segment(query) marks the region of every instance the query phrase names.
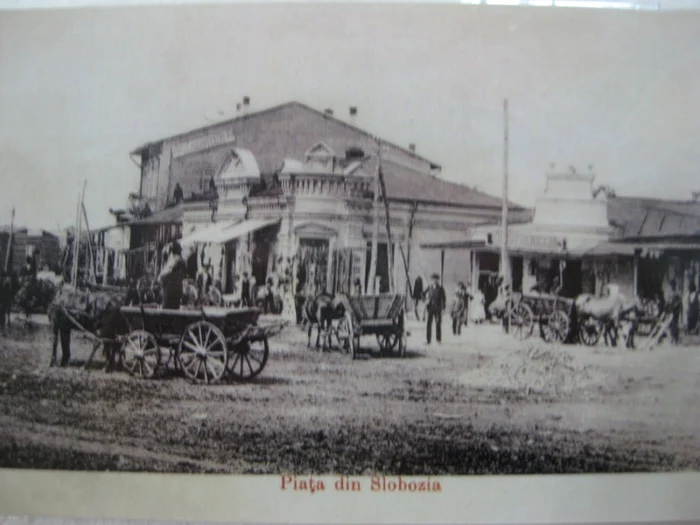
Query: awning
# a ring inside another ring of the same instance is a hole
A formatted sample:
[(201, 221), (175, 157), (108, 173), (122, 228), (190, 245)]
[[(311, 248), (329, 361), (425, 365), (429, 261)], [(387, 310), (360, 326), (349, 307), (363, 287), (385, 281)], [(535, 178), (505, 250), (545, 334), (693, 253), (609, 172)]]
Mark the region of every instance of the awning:
[(261, 219), (249, 219), (236, 222), (222, 222), (194, 232), (180, 240), (179, 243), (184, 246), (205, 243), (222, 244), (241, 237), (253, 232), (278, 223), (280, 219), (267, 220)]
[(452, 241), (440, 243), (422, 243), (420, 248), (429, 249), (469, 249), (480, 248), (486, 246), (486, 241), (477, 239), (468, 239), (466, 240)]
[(593, 256), (634, 256), (635, 251), (635, 247), (631, 245), (614, 242), (609, 242), (605, 241), (599, 243), (592, 247), (590, 247), (581, 254), (586, 257)]

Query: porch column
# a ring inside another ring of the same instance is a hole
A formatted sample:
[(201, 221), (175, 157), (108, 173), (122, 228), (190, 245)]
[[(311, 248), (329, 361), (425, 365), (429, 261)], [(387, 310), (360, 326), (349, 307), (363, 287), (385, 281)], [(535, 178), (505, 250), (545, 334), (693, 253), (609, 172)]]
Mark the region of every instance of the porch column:
[(326, 282), (326, 291), (332, 294), (335, 292), (332, 281), (333, 275), (333, 264), (336, 241), (336, 237), (331, 237), (328, 242), (329, 244), (328, 260)]
[(444, 269), (445, 249), (441, 250), (441, 263), (440, 278), (440, 282), (444, 287)]
[(638, 295), (638, 273), (639, 259), (639, 255), (635, 249), (633, 260), (633, 293), (636, 298)]

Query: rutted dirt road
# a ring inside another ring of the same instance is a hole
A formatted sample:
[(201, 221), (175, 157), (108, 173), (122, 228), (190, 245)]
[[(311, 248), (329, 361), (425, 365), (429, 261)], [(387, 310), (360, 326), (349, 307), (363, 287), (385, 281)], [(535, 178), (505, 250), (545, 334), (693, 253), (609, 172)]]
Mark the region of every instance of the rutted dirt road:
[[(405, 359), (370, 358), (355, 361), (337, 352), (323, 354), (306, 349), (305, 335), (291, 326), (271, 341), (271, 357), (261, 377), (253, 384), (193, 385), (178, 377), (146, 381), (134, 379), (124, 374), (81, 369), (91, 347), (77, 336), (71, 368), (48, 368), (50, 339), (43, 329), (30, 334), (17, 327), (0, 340), (0, 467), (13, 467), (176, 472), (394, 474), (547, 473), (700, 470), (700, 346), (663, 347), (652, 351), (631, 351), (618, 348), (549, 345), (534, 338), (520, 343), (493, 326), (468, 327), (459, 338), (447, 335), (442, 345), (424, 346), (419, 328), (409, 340), (410, 355)], [(362, 346), (374, 349), (376, 342), (368, 337)]]

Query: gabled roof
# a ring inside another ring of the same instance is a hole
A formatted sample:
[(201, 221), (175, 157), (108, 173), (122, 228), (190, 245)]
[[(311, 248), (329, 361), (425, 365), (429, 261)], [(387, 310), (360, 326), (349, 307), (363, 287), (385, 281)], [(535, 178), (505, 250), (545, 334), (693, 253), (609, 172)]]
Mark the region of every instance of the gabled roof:
[[(298, 108), (322, 117), (325, 119), (352, 130), (367, 137), (373, 138), (375, 136), (360, 128), (297, 101), (291, 101), (286, 103), (224, 121), (208, 126), (199, 128), (158, 140), (144, 144), (131, 152), (132, 155), (138, 155), (151, 148), (159, 149), (164, 142), (184, 138), (190, 135), (197, 134), (205, 134), (241, 121), (248, 120), (264, 116), (281, 110), (287, 108)], [(434, 168), (439, 169), (439, 165), (419, 155), (412, 151), (385, 140), (382, 140), (382, 144), (394, 148), (411, 157), (431, 164)], [(267, 171), (264, 167), (262, 171)], [(310, 147), (307, 143), (306, 148)]]

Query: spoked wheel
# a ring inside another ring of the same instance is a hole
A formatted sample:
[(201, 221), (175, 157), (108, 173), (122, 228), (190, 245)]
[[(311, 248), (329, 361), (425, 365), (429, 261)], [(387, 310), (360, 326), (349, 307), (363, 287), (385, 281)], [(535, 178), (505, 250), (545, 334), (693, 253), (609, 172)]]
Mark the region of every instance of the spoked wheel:
[(580, 323), (579, 332), (579, 338), (581, 342), (587, 346), (595, 346), (599, 341), (602, 331), (602, 324), (595, 319), (589, 317)]
[(534, 325), (534, 314), (528, 304), (520, 303), (510, 312), (510, 332), (518, 339), (523, 340), (527, 338), (532, 334)]
[(214, 325), (206, 321), (199, 321), (188, 326), (185, 330), (179, 344), (177, 358), (183, 371), (188, 378), (194, 381), (202, 381), (206, 383), (218, 382), (225, 372), (228, 358), (226, 340), (221, 330)]
[(549, 317), (546, 328), (547, 340), (548, 342), (563, 343), (566, 339), (569, 329), (569, 318), (566, 313), (556, 308)]
[(233, 347), (230, 367), (229, 372), (234, 380), (239, 381), (246, 381), (251, 379), (258, 375), (266, 365), (269, 355), (269, 346), (267, 336), (263, 335), (252, 339), (245, 339)]
[(152, 378), (158, 369), (161, 359), (161, 351), (159, 346), (153, 335), (143, 330), (136, 330), (129, 333), (124, 341), (120, 352), (122, 365), (131, 375), (144, 378)]

